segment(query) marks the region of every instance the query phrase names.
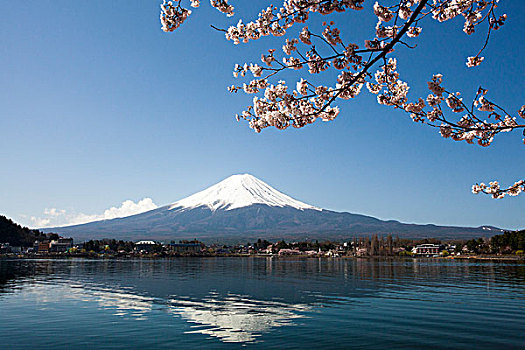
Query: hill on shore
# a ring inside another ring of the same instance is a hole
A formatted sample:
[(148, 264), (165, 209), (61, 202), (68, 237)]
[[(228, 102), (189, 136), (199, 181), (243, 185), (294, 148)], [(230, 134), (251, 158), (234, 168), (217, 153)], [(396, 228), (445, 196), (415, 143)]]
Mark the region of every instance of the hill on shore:
[(14, 222), (10, 219), (4, 216), (0, 216), (0, 243), (8, 243), (12, 246), (23, 246), (25, 247), (32, 246), (34, 242), (38, 239), (42, 240), (47, 238), (47, 235), (37, 230), (32, 230), (26, 227), (24, 227)]

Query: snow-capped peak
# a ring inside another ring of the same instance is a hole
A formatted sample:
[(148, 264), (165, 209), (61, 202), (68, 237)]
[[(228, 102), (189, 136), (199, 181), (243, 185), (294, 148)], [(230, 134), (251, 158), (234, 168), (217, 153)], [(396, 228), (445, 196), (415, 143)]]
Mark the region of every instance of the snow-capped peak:
[(296, 200), (274, 189), (262, 181), (249, 174), (240, 174), (231, 176), (220, 182), (202, 191), (178, 201), (172, 204), (169, 209), (194, 208), (206, 206), (213, 211), (219, 209), (230, 210), (244, 207), (256, 204), (264, 204), (269, 206), (282, 207), (287, 206), (302, 210), (307, 209), (321, 210), (321, 209)]

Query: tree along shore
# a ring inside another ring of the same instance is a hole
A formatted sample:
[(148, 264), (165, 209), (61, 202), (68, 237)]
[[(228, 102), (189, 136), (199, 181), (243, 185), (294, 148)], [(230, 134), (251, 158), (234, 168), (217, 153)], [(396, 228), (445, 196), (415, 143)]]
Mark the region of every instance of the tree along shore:
[(147, 240), (135, 242), (111, 239), (95, 240), (74, 244), (73, 239), (61, 237), (54, 233), (46, 234), (21, 226), (6, 218), (0, 216), (0, 256), (37, 258), (48, 257), (67, 257), (114, 258), (200, 256), (230, 256), (327, 257), (435, 257), (452, 258), (509, 259), (518, 260), (523, 258), (525, 247), (525, 230), (505, 232), (491, 237), (466, 240), (410, 239), (403, 239), (389, 235), (381, 237), (377, 235), (356, 237), (343, 241), (324, 241), (314, 240), (287, 242), (283, 240), (271, 242), (265, 239), (233, 245), (217, 244), (206, 244), (195, 239), (166, 242)]

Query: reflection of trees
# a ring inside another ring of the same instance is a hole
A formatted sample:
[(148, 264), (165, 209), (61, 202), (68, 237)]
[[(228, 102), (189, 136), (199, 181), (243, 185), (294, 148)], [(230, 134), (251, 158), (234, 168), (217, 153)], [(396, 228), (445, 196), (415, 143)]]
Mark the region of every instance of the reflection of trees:
[(231, 292), (249, 295), (259, 300), (272, 300), (276, 298), (292, 303), (315, 303), (318, 295), (339, 295), (352, 298), (371, 296), (386, 290), (403, 290), (421, 286), (464, 286), (485, 284), (489, 287), (497, 285), (525, 285), (525, 265), (513, 262), (479, 262), (452, 260), (426, 259), (288, 259), (262, 258), (215, 258), (182, 258), (167, 260), (75, 260), (0, 260), (0, 293), (10, 292), (16, 284), (19, 288), (29, 281), (58, 278), (85, 281), (95, 281), (109, 287), (128, 287), (141, 293), (159, 298), (166, 299), (173, 295), (190, 295), (195, 298), (204, 298), (211, 290), (224, 294)]
[(54, 262), (50, 260), (27, 260), (23, 259), (17, 260), (0, 260), (0, 294), (11, 292), (14, 284), (18, 284), (22, 281), (29, 281), (40, 276), (53, 276), (58, 268), (60, 269), (60, 265), (54, 264)]

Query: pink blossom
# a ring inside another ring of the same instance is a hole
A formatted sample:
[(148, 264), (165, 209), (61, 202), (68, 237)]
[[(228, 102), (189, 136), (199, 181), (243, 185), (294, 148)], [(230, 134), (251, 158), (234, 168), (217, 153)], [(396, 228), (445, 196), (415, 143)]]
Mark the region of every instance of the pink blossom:
[(467, 61), (466, 63), (467, 67), (474, 67), (480, 65), (481, 63), (484, 59), (484, 57), (480, 57), (476, 56), (474, 57), (468, 57)]

